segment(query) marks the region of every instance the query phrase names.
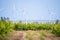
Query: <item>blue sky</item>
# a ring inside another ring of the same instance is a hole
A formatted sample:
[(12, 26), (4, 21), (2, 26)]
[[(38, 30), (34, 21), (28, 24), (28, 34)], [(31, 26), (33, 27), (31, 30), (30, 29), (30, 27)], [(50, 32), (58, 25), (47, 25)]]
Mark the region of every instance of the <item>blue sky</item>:
[(0, 17), (8, 17), (12, 20), (55, 20), (59, 19), (60, 21), (60, 0), (0, 0)]

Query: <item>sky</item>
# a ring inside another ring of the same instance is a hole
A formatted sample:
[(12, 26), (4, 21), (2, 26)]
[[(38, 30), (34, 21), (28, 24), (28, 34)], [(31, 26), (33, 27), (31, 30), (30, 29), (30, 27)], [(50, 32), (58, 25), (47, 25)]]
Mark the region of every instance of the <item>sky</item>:
[(60, 0), (0, 0), (0, 17), (9, 17), (11, 21), (12, 20), (58, 20), (56, 19), (60, 20)]

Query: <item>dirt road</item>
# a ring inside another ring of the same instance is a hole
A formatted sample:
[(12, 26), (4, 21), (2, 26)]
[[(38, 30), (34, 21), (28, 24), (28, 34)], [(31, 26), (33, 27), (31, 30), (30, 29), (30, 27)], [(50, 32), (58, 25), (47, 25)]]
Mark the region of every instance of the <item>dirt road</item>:
[(2, 40), (60, 40), (60, 37), (56, 37), (49, 33), (45, 32), (44, 38), (43, 35), (41, 38), (40, 33), (39, 31), (16, 31), (14, 32), (10, 35), (10, 36), (5, 39)]

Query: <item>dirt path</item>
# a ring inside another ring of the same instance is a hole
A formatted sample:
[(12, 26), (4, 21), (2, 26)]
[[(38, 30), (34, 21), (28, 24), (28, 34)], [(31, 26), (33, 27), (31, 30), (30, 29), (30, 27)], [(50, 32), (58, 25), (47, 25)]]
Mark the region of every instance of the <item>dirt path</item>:
[(47, 32), (45, 32), (45, 36), (43, 37), (40, 36), (39, 31), (16, 31), (14, 32), (7, 38), (3, 40), (60, 40), (60, 37), (56, 37), (51, 34)]
[(25, 35), (26, 35), (24, 31), (16, 31), (12, 33), (8, 38), (7, 38), (3, 40), (25, 40)]

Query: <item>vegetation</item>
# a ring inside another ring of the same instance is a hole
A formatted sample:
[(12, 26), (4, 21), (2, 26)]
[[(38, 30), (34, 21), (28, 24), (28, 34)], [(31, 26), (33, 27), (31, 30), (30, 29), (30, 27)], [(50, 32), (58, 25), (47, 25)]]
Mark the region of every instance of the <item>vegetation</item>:
[(49, 24), (45, 23), (47, 24), (43, 24), (35, 23), (36, 24), (32, 23), (26, 23), (28, 24), (19, 22), (18, 23), (14, 23), (10, 21), (9, 22), (9, 18), (2, 18), (1, 16), (0, 25), (0, 38), (6, 37), (6, 36), (14, 30), (18, 31), (19, 30), (51, 30), (51, 32), (57, 36), (60, 36), (60, 23), (58, 23), (59, 21), (57, 19), (56, 24)]
[(13, 27), (14, 27), (12, 22), (10, 21), (5, 20), (7, 19), (2, 18), (0, 21), (0, 39), (2, 39), (4, 37), (8, 36), (8, 34), (9, 34), (13, 31)]
[(60, 24), (57, 24), (53, 26), (52, 33), (56, 35), (56, 36), (60, 36)]

